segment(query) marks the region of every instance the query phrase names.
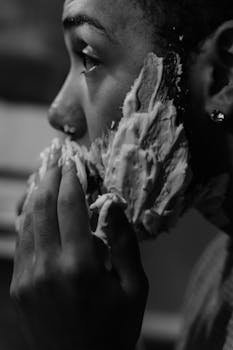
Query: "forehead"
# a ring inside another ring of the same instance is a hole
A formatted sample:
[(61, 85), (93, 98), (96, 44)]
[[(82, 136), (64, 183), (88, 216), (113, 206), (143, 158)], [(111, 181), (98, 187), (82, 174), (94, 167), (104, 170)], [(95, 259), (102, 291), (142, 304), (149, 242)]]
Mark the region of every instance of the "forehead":
[(66, 0), (64, 3), (63, 18), (67, 16), (73, 16), (80, 13), (85, 14), (91, 17), (95, 18), (112, 34), (120, 36), (124, 31), (138, 27), (138, 24), (143, 21), (143, 16), (142, 11), (139, 7), (134, 4), (134, 1), (128, 0), (127, 1), (123, 0)]

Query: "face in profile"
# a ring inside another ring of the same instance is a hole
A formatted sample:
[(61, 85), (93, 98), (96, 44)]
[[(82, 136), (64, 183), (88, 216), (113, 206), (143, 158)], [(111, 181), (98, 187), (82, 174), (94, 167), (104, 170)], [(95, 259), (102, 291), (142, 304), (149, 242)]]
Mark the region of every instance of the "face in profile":
[[(118, 121), (121, 117), (121, 109), (125, 95), (129, 90), (140, 71), (146, 54), (153, 50), (149, 27), (144, 21), (142, 10), (123, 0), (66, 0), (64, 4), (63, 18), (64, 36), (70, 59), (70, 70), (66, 80), (61, 90), (52, 105), (49, 114), (50, 123), (60, 130), (71, 131), (73, 139), (82, 144), (89, 145), (96, 137), (100, 136), (105, 129), (110, 126), (113, 120)], [(67, 130), (67, 125), (71, 127)]]
[[(50, 122), (54, 127), (71, 135), (73, 139), (81, 144), (89, 145), (95, 138), (99, 136), (111, 125), (113, 120), (117, 121), (122, 117), (121, 109), (125, 96), (138, 75), (143, 64), (144, 59), (148, 52), (152, 51), (159, 56), (161, 52), (159, 45), (155, 45), (154, 35), (156, 34), (153, 28), (145, 20), (142, 9), (135, 5), (136, 1), (114, 0), (66, 0), (64, 4), (63, 17), (64, 37), (70, 59), (70, 70), (66, 80), (58, 95), (50, 108), (49, 117)], [(196, 63), (192, 62), (193, 69), (188, 68), (191, 73), (189, 77), (188, 86), (190, 93), (186, 121), (190, 122), (191, 136), (193, 135), (193, 155), (197, 154), (197, 164), (204, 149), (209, 155), (204, 157), (210, 158), (212, 151), (213, 144), (210, 133), (207, 116), (217, 105), (211, 96), (208, 96), (207, 91), (211, 91), (210, 83), (219, 87), (219, 77), (223, 76), (221, 71), (213, 76), (211, 72), (217, 71), (223, 64), (216, 59), (218, 36), (225, 31), (223, 27), (215, 38), (213, 35), (204, 47), (200, 55), (195, 58)], [(212, 139), (216, 139), (214, 132)], [(208, 138), (204, 137), (208, 132)]]
[[(145, 19), (143, 11), (140, 7), (135, 5), (136, 1), (114, 0), (66, 0), (64, 4), (63, 17), (64, 37), (70, 59), (70, 71), (62, 88), (52, 105), (49, 114), (50, 121), (53, 126), (71, 136), (73, 140), (82, 145), (88, 146), (107, 129), (111, 126), (112, 121), (119, 121), (122, 116), (121, 108), (125, 97), (141, 69), (146, 55), (152, 50), (157, 56), (161, 56), (161, 49), (159, 43), (155, 46), (156, 24), (150, 25)], [(185, 112), (182, 116), (188, 137), (193, 172), (198, 182), (206, 182), (210, 178), (226, 171), (227, 158), (226, 160), (225, 134), (213, 125), (208, 117), (214, 109), (218, 109), (219, 99), (225, 101), (226, 93), (225, 82), (229, 80), (228, 73), (232, 71), (232, 66), (229, 62), (225, 68), (224, 59), (229, 48), (219, 46), (221, 42), (220, 38), (224, 38), (233, 25), (230, 21), (228, 24), (220, 26), (212, 35), (202, 40), (201, 50), (196, 51), (197, 47), (189, 48), (192, 52), (185, 52), (189, 63), (183, 66), (185, 72), (182, 93), (185, 98)], [(225, 113), (225, 103), (222, 103), (220, 110)], [(170, 40), (166, 35), (167, 44)], [(225, 79), (220, 79), (223, 75)]]

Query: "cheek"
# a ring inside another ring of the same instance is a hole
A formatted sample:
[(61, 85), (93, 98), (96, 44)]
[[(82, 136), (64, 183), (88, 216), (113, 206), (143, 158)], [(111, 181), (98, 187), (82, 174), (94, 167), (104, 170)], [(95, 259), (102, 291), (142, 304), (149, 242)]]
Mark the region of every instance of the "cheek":
[(93, 99), (89, 99), (89, 113), (86, 114), (89, 115), (87, 122), (88, 124), (89, 134), (92, 142), (96, 137), (101, 136), (104, 130), (110, 127), (113, 121), (117, 122), (121, 119), (122, 115), (122, 107), (125, 97), (131, 86), (133, 82), (133, 77), (128, 77), (124, 74), (124, 79), (120, 80), (115, 80), (111, 77), (106, 78), (104, 82), (102, 82), (101, 86)]

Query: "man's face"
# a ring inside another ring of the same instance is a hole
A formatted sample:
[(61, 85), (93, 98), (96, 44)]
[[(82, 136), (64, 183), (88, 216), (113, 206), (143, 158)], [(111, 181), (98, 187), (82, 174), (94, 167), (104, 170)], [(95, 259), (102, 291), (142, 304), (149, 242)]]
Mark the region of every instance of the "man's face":
[(73, 139), (82, 144), (89, 145), (94, 139), (102, 134), (105, 129), (111, 125), (112, 121), (118, 121), (121, 117), (121, 108), (126, 94), (129, 90), (140, 71), (146, 54), (154, 49), (152, 45), (151, 30), (142, 18), (143, 12), (130, 1), (120, 0), (65, 0), (63, 15), (64, 36), (71, 63), (70, 71), (62, 88), (50, 109), (49, 118), (52, 125), (63, 131), (70, 131)]

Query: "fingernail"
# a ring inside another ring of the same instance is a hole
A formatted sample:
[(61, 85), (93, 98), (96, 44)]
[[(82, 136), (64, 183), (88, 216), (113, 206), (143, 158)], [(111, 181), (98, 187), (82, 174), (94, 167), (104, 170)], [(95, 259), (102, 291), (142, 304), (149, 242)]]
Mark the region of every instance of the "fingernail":
[(98, 197), (95, 202), (90, 205), (90, 210), (95, 211), (100, 211), (103, 206), (105, 203), (109, 198), (109, 194), (103, 194), (105, 195), (98, 196)]
[(63, 175), (67, 172), (72, 170), (74, 166), (74, 164), (72, 160), (70, 159), (66, 159), (64, 163), (62, 165), (62, 173)]
[(56, 165), (58, 165), (59, 161), (59, 159), (61, 156), (61, 146), (57, 143), (52, 143), (52, 145), (50, 151), (48, 162), (48, 166), (51, 167), (52, 167)]

